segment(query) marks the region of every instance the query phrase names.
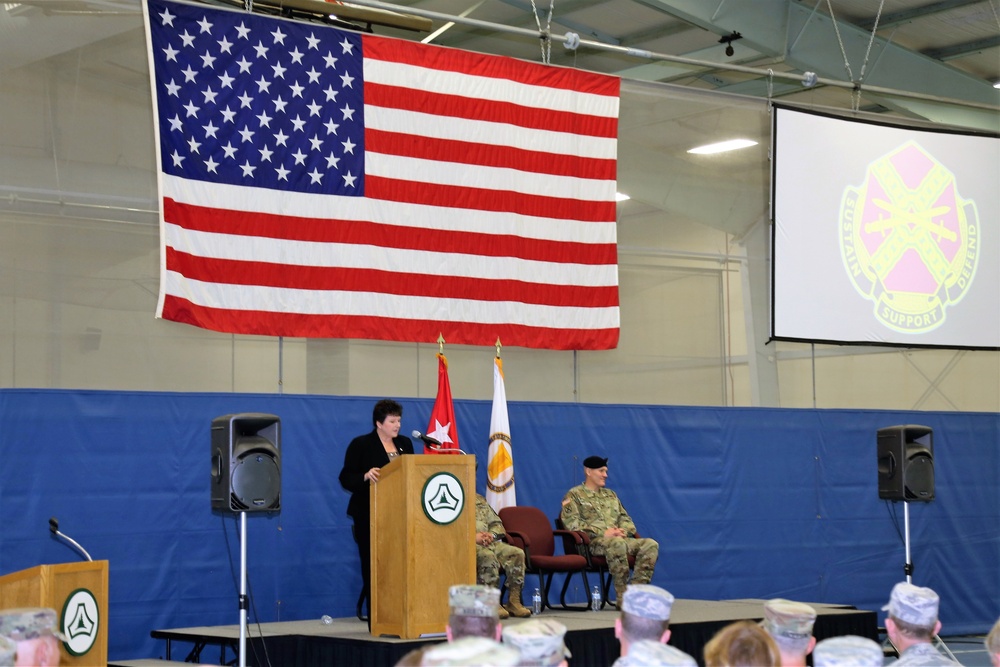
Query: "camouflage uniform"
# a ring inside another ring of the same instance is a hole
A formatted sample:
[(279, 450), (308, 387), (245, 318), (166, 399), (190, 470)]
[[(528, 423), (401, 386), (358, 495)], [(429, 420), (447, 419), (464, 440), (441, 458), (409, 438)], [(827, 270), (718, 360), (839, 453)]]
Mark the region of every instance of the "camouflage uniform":
[[(494, 541), (488, 546), (476, 545), (477, 575), (477, 583), (483, 585), (495, 588), (499, 586), (499, 574), (501, 566), (506, 573), (509, 592), (509, 602), (503, 609), (518, 617), (530, 616), (530, 611), (522, 606), (521, 595), (524, 582), (525, 556), (523, 550), (498, 539), (506, 532), (499, 517), (482, 495), (476, 493), (476, 534), (483, 532), (494, 534)], [(500, 617), (505, 618), (506, 614), (501, 610)]]
[[(608, 562), (608, 569), (613, 579), (620, 603), (629, 581), (628, 555), (635, 558), (632, 582), (645, 584), (651, 581), (658, 556), (658, 542), (649, 538), (637, 538), (635, 525), (614, 492), (604, 487), (592, 491), (582, 484), (569, 490), (563, 500), (561, 519), (566, 529), (586, 532), (590, 537), (590, 549), (592, 554), (605, 556)], [(613, 526), (623, 529), (628, 537), (604, 537), (605, 531)]]
[(476, 494), (476, 533), (486, 532), (495, 534), (494, 541), (488, 546), (476, 545), (477, 573), (477, 583), (495, 588), (499, 587), (499, 571), (502, 566), (510, 583), (523, 587), (525, 561), (524, 552), (519, 548), (506, 543), (496, 538), (505, 534), (505, 529), (498, 515), (488, 504), (484, 496)]

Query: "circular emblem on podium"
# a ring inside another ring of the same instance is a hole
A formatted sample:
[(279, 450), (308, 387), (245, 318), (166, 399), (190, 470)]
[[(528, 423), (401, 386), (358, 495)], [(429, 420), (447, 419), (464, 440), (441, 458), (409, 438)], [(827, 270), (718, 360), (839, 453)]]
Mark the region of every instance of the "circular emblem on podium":
[(423, 488), (422, 495), (422, 506), (425, 514), (432, 522), (442, 525), (450, 524), (458, 518), (464, 508), (465, 500), (465, 493), (461, 483), (454, 475), (446, 472), (439, 472), (429, 477)]
[(74, 656), (81, 656), (90, 651), (97, 639), (101, 620), (99, 614), (99, 610), (96, 598), (90, 590), (82, 588), (74, 591), (67, 597), (62, 613), (61, 622), (61, 631), (65, 638), (64, 644), (68, 652)]

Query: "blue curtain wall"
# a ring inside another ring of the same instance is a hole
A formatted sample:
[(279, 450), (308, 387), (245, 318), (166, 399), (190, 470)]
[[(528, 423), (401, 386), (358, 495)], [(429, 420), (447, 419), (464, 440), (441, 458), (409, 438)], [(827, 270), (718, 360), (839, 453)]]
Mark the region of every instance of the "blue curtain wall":
[[(662, 544), (654, 582), (679, 597), (710, 600), (782, 597), (880, 610), (894, 582), (904, 579), (903, 505), (878, 499), (876, 430), (894, 424), (921, 424), (933, 429), (936, 498), (930, 503), (909, 503), (914, 582), (934, 588), (941, 596), (942, 635), (986, 632), (1000, 611), (1000, 415), (977, 413), (509, 403), (518, 504), (538, 506), (555, 518), (565, 491), (583, 480), (582, 460), (591, 453), (609, 457), (609, 486), (616, 490), (642, 532)], [(78, 560), (77, 553), (48, 533), (48, 518), (57, 516), (63, 531), (81, 543), (95, 558), (110, 561), (109, 657), (116, 660), (162, 655), (164, 646), (148, 637), (153, 629), (238, 623), (239, 517), (212, 512), (210, 502), (210, 425), (217, 416), (247, 412), (273, 413), (281, 419), (282, 502), (280, 514), (250, 513), (247, 518), (248, 573), (252, 598), (251, 623), (353, 615), (361, 580), (346, 507), (348, 495), (336, 481), (349, 439), (371, 429), (372, 398), (353, 397), (34, 390), (4, 390), (0, 392), (0, 510), (0, 575), (41, 564)], [(462, 449), (485, 460), (491, 408), (489, 401), (456, 401), (456, 420)], [(433, 399), (404, 399), (404, 433), (426, 427)], [(586, 593), (577, 580), (570, 594), (582, 602)], [(481, 491), (486, 478), (483, 464), (477, 479)]]

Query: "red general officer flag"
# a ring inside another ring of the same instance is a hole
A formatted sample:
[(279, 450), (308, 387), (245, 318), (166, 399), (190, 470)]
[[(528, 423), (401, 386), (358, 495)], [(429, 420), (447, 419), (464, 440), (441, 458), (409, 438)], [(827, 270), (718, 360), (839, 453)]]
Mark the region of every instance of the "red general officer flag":
[[(438, 391), (427, 429), (427, 435), (439, 441), (442, 449), (460, 449), (451, 390), (448, 372), (448, 363), (444, 354), (439, 353), (437, 357), (439, 362), (438, 385)], [(429, 447), (425, 446), (425, 453), (438, 453)]]

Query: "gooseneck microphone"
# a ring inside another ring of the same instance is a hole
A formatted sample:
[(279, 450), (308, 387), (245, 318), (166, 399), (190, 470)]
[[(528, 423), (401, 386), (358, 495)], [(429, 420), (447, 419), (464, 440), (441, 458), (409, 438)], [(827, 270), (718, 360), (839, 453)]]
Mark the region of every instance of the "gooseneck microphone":
[(417, 430), (412, 430), (411, 436), (417, 439), (421, 440), (425, 443), (429, 445), (435, 445), (440, 447), (442, 444), (439, 440), (424, 434)]
[(411, 433), (412, 437), (422, 440), (429, 448), (438, 453), (459, 454), (465, 455), (467, 453), (462, 450), (457, 448), (445, 448), (439, 440), (424, 434), (414, 429)]
[(78, 543), (76, 541), (59, 531), (58, 519), (52, 516), (49, 520), (49, 529), (52, 534), (66, 541), (78, 550), (87, 560), (92, 562), (93, 560), (89, 553)]

